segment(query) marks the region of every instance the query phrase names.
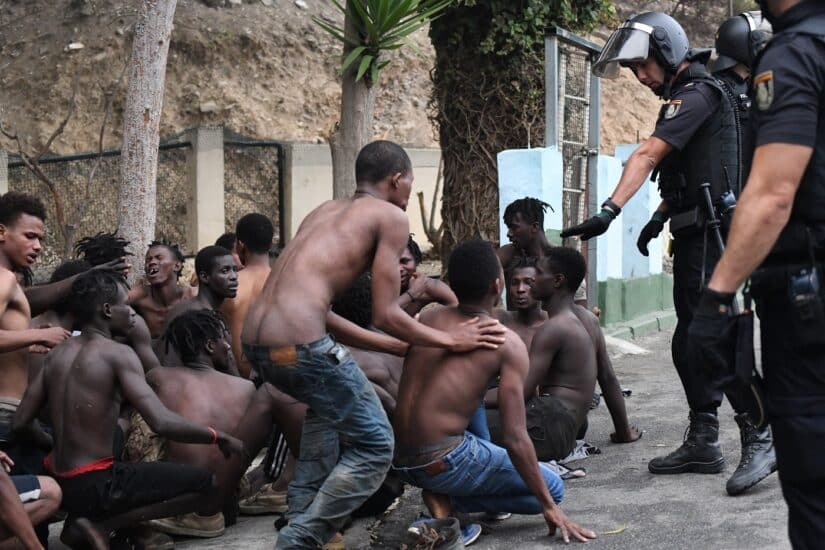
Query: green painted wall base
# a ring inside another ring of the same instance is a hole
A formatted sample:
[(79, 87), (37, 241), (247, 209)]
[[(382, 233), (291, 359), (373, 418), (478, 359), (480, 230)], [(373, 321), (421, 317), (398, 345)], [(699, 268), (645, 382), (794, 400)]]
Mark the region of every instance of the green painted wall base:
[(669, 329), (675, 326), (675, 315), (672, 309), (672, 276), (665, 274), (659, 274), (633, 279), (610, 279), (599, 283), (599, 301), (598, 305), (601, 310), (601, 323), (609, 333), (617, 332), (613, 336), (625, 337), (624, 332), (629, 333), (629, 337), (633, 338), (656, 331)]

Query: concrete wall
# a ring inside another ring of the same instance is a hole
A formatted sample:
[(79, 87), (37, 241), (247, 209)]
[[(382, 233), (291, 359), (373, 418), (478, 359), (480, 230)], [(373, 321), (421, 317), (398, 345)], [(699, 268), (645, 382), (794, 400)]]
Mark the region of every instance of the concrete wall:
[[(286, 145), (286, 154), (284, 206), (285, 226), (285, 242), (292, 238), (305, 216), (324, 201), (332, 199), (332, 167), (330, 150), (328, 144), (290, 143)], [(440, 151), (436, 149), (425, 149), (405, 148), (412, 162), (415, 179), (407, 213), (410, 224), (410, 230), (423, 250), (427, 250), (431, 247), (423, 228), (417, 192), (423, 192), (424, 206), (429, 211), (437, 178), (440, 158)], [(435, 225), (440, 223), (441, 191), (436, 206)]]

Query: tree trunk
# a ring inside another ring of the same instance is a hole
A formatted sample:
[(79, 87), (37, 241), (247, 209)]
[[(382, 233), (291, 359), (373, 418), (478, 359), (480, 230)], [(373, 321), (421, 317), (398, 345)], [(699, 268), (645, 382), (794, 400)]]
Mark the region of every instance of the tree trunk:
[[(355, 172), (355, 162), (360, 149), (371, 140), (375, 98), (375, 83), (369, 83), (366, 76), (356, 83), (358, 63), (353, 63), (342, 76), (342, 96), (340, 124), (330, 137), (330, 145), (333, 168), (333, 199), (351, 197), (356, 187)], [(357, 32), (353, 24), (349, 2), (345, 19), (345, 29), (347, 37), (355, 41), (358, 40)], [(345, 43), (342, 59), (353, 49)]]
[[(131, 243), (131, 248), (137, 258), (142, 258), (149, 243), (154, 239), (156, 218), (156, 181), (159, 139), (159, 125), (162, 108), (167, 56), (177, 0), (144, 0), (139, 2), (140, 11), (134, 34), (127, 93), (123, 116), (124, 120), (120, 186), (119, 191), (119, 234)], [(135, 279), (143, 274), (143, 263), (138, 261), (131, 273), (131, 278)]]

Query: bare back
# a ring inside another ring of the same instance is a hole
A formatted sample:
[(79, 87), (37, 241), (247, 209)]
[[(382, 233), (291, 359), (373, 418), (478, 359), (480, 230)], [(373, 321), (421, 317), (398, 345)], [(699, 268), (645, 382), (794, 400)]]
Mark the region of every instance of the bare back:
[(49, 352), (43, 371), (43, 377), (54, 434), (55, 446), (53, 450), (52, 465), (59, 471), (67, 471), (99, 459), (112, 456), (114, 432), (122, 401), (116, 370), (123, 356), (131, 355), (136, 362), (137, 357), (129, 347), (101, 337), (89, 337), (82, 335), (69, 339)]
[[(306, 343), (321, 339), (326, 333), (326, 317), (332, 301), (351, 286), (360, 275), (370, 267), (377, 248), (391, 228), (396, 229), (401, 226), (408, 233), (408, 221), (403, 211), (391, 203), (368, 196), (329, 201), (312, 211), (302, 223), (296, 235), (287, 245), (276, 261), (259, 297), (250, 308), (242, 333), (242, 341), (246, 343), (273, 346), (281, 346)], [(399, 258), (406, 243), (401, 242), (397, 251)]]
[[(211, 426), (216, 429), (230, 434), (241, 420), (255, 392), (254, 383), (213, 370), (195, 370), (185, 367), (166, 367), (152, 370), (147, 376), (147, 381), (157, 394), (161, 402), (170, 410), (189, 420), (192, 424)], [(168, 440), (168, 461), (206, 468), (220, 477), (225, 474), (229, 464), (217, 447), (182, 443)]]
[(233, 350), (241, 377), (247, 378), (251, 370), (251, 365), (243, 355), (241, 343), (241, 335), (246, 317), (251, 306), (260, 295), (271, 270), (269, 266), (247, 266), (246, 268), (238, 272), (238, 288), (236, 297), (225, 299), (220, 308), (227, 320), (232, 340)]
[[(432, 347), (412, 346), (406, 356), (400, 382), (394, 424), (398, 448), (412, 448), (436, 444), (451, 436), (463, 435), (470, 419), (477, 409), (490, 380), (497, 375), (502, 365), (502, 356), (509, 346), (517, 345), (523, 349), (523, 345), (515, 333), (507, 330), (505, 343), (498, 350), (478, 350), (467, 353), (451, 353), (446, 350)], [(470, 318), (453, 307), (444, 307), (426, 311), (421, 317), (421, 322), (437, 329), (448, 330)]]
[(575, 413), (579, 423), (583, 422), (589, 408), (595, 386), (597, 371), (595, 347), (589, 333), (575, 314), (567, 309), (550, 317), (538, 331), (533, 340), (530, 350), (530, 370), (526, 383), (525, 393), (530, 394), (537, 386), (540, 393), (556, 396), (570, 410)]
[[(0, 330), (14, 331), (28, 329), (31, 321), (31, 314), (29, 305), (23, 290), (12, 273), (7, 270), (3, 270), (1, 283), (3, 287), (2, 292), (7, 296), (6, 307), (0, 316)], [(20, 400), (25, 392), (28, 382), (27, 363), (27, 346), (12, 351), (0, 354), (0, 398), (5, 398), (13, 400)]]

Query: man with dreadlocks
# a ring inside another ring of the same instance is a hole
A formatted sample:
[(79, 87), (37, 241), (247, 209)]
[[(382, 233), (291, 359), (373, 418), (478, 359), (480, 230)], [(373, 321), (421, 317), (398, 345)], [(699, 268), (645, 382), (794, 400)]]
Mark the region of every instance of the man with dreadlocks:
[(196, 510), (213, 490), (213, 477), (208, 471), (187, 466), (168, 464), (128, 464), (115, 460), (112, 455), (116, 422), (122, 405), (127, 402), (142, 414), (152, 428), (165, 437), (185, 442), (217, 445), (225, 455), (242, 452), (242, 443), (222, 431), (189, 422), (166, 408), (147, 384), (138, 358), (130, 348), (114, 341), (111, 335), (126, 332), (136, 315), (127, 302), (127, 289), (123, 277), (109, 272), (88, 271), (72, 284), (71, 306), (82, 334), (51, 351), (44, 367), (31, 382), (16, 414), (13, 426), (16, 433), (34, 430), (33, 422), (47, 401), (55, 441), (54, 450), (43, 463), (57, 480), (63, 492), (62, 508), (69, 514), (61, 536), (63, 542), (72, 547), (86, 543), (95, 548), (108, 548), (108, 534), (113, 530), (147, 520)]
[[(133, 255), (127, 249), (130, 243), (115, 233), (100, 232), (95, 235), (81, 239), (75, 246), (75, 255), (82, 261), (89, 264), (93, 267), (115, 265), (112, 269), (125, 277), (131, 267), (125, 260), (127, 256)], [(138, 355), (145, 373), (160, 365), (159, 361), (152, 347), (152, 340), (148, 326), (143, 317), (137, 316), (133, 325), (124, 336), (119, 339), (131, 346)], [(130, 302), (134, 293), (142, 292), (142, 289), (131, 289), (129, 295)], [(70, 277), (65, 280), (72, 282), (74, 278)], [(52, 278), (57, 277), (57, 269)], [(119, 259), (120, 263), (114, 264)]]
[(417, 272), (417, 268), (423, 259), (422, 253), (419, 246), (413, 239), (414, 235), (410, 234), (406, 247), (399, 260), (399, 266), (401, 277), (401, 296), (399, 306), (412, 316), (416, 316), (427, 304), (436, 303), (449, 306), (455, 305), (459, 302), (448, 285), (437, 279), (429, 277)]
[[(274, 415), (286, 431), (297, 453), (305, 406), (265, 383), (258, 391), (264, 395), (258, 397), (254, 412), (245, 413), (252, 404), (257, 390), (252, 382), (226, 373), (233, 364), (231, 345), (222, 315), (211, 308), (184, 312), (170, 323), (163, 338), (174, 347), (184, 366), (156, 369), (147, 375), (147, 380), (165, 406), (193, 423), (210, 425), (232, 434), (243, 420), (245, 437), (246, 460), (227, 462), (217, 449), (205, 449), (201, 446), (169, 441), (160, 459), (205, 468), (216, 476), (220, 497), (209, 502), (199, 511), (207, 516), (194, 513), (153, 522), (153, 527), (168, 534), (207, 537), (221, 535), (225, 525), (234, 523), (237, 507), (235, 492), (239, 479), (249, 461), (265, 443), (270, 432)], [(286, 501), (284, 497), (280, 512), (286, 511)]]
[(177, 284), (183, 268), (184, 258), (182, 253), (177, 245), (159, 241), (153, 241), (148, 248), (145, 259), (145, 284), (131, 290), (129, 296), (129, 302), (138, 314), (142, 316), (148, 326), (152, 339), (158, 339), (162, 333), (166, 317), (171, 310), (178, 302), (193, 297), (196, 293), (196, 289)]
[[(538, 259), (544, 257), (547, 249), (552, 246), (546, 237), (543, 225), (545, 211), (550, 205), (536, 198), (530, 197), (525, 197), (514, 201), (507, 206), (503, 215), (504, 223), (508, 229), (507, 236), (511, 243), (502, 246), (496, 251), (507, 278), (518, 258), (524, 256)], [(575, 293), (574, 300), (576, 304), (587, 307), (586, 284), (583, 280)], [(514, 309), (513, 298), (510, 294), (510, 284), (508, 279), (507, 286), (507, 297), (506, 301), (507, 309)]]

